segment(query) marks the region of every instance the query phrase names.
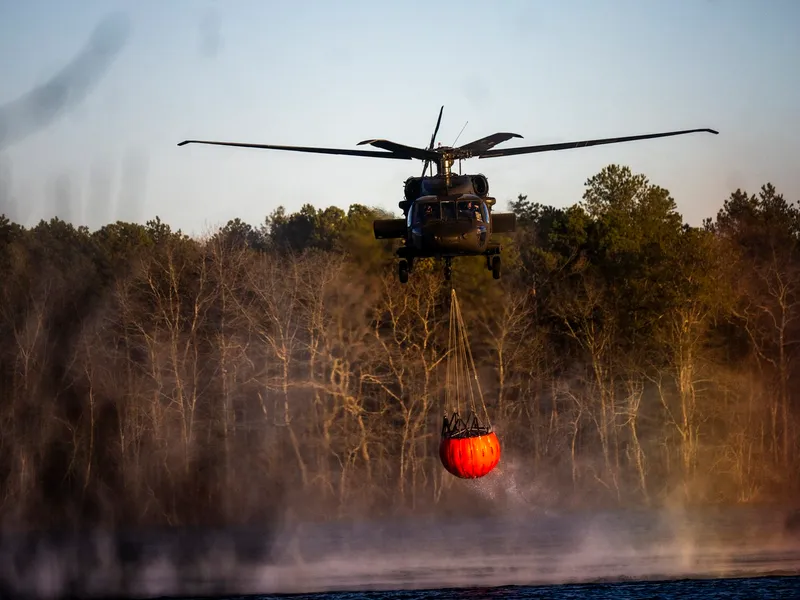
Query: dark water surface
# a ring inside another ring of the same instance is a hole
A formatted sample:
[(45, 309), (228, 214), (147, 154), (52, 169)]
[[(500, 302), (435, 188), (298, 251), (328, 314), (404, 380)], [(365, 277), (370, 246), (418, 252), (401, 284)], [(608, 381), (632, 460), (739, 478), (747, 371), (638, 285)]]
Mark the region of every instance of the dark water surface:
[[(677, 510), (564, 513), (528, 512), (481, 519), (433, 518), (317, 525), (283, 523), (272, 529), (207, 530), (116, 533), (95, 533), (91, 537), (51, 536), (46, 539), (7, 533), (0, 534), (0, 596), (31, 593), (39, 597), (125, 595), (144, 597), (191, 595), (224, 597), (269, 594), (304, 594), (316, 599), (387, 598), (612, 598), (800, 598), (798, 578), (746, 579), (755, 576), (800, 575), (800, 533), (787, 528), (786, 513), (773, 509), (739, 508), (695, 511)], [(699, 578), (717, 581), (654, 581)]]
[(597, 600), (668, 599), (746, 600), (769, 599), (800, 599), (800, 577), (763, 577), (756, 578), (701, 580), (684, 580), (595, 584), (569, 584), (554, 586), (507, 586), (492, 588), (479, 588), (406, 591), (321, 593), (317, 594), (282, 596), (258, 596), (259, 600), (268, 600), (280, 598), (290, 598), (294, 600), (402, 600), (417, 598), (434, 600), (453, 599), (477, 600), (482, 599), (506, 599), (537, 600), (542, 599), (565, 600), (590, 599)]

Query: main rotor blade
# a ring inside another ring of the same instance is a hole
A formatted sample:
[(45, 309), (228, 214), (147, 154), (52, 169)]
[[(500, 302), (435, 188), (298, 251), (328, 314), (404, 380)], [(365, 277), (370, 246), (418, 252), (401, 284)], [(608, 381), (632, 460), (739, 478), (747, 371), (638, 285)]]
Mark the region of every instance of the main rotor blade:
[[(433, 150), (435, 139), (439, 129), (442, 117), (443, 111), (443, 105), (442, 105), (438, 116), (436, 125), (429, 144), (428, 150)], [(429, 161), (426, 159), (423, 169), (421, 177), (424, 177), (428, 167)]]
[(434, 145), (436, 136), (438, 133), (440, 127), (443, 111), (443, 104), (440, 109), (440, 113), (439, 113), (436, 125), (429, 145), (428, 150), (433, 150)]
[(666, 132), (622, 137), (549, 144), (503, 149), (488, 150), (480, 154), (478, 158), (484, 158), (506, 156), (550, 151), (563, 150), (593, 146), (673, 136), (681, 135), (700, 132), (707, 132), (717, 135), (718, 131), (706, 128)]
[(177, 144), (181, 146), (194, 143), (201, 144), (240, 147), (262, 149), (268, 149), (292, 151), (311, 153), (342, 155), (394, 159), (411, 160), (411, 156), (403, 155), (390, 152), (328, 148), (274, 145), (242, 143), (199, 140), (186, 140)]
[(429, 160), (438, 161), (440, 157), (439, 153), (425, 149), (412, 147), (400, 144), (383, 139), (372, 139), (359, 142), (358, 146), (368, 144), (402, 155), (421, 160)]
[(496, 133), (460, 146), (455, 150), (460, 153), (464, 152), (474, 154), (480, 154), (489, 150), (498, 144), (513, 138), (522, 138), (521, 134), (503, 132), (501, 133)]

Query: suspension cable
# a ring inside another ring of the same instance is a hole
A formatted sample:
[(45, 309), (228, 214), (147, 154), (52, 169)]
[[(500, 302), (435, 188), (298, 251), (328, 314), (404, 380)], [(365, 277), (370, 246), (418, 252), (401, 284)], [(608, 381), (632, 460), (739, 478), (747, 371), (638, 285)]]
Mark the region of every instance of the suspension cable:
[(469, 343), (466, 327), (455, 290), (451, 287), (451, 305), (448, 340), (446, 371), (446, 385), (445, 396), (446, 410), (451, 410), (464, 419), (462, 409), (470, 409), (474, 419), (478, 420), (478, 410), (476, 402), (476, 394), (471, 383), (474, 383), (483, 413), (484, 425), (491, 432), (491, 424), (480, 384), (477, 370)]

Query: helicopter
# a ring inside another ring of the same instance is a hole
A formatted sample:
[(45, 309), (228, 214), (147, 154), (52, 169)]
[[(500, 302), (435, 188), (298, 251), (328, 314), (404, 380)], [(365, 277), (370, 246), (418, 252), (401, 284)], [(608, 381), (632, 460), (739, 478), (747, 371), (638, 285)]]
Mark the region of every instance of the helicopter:
[[(500, 279), (502, 245), (493, 235), (513, 233), (516, 228), (516, 214), (492, 211), (497, 199), (490, 196), (488, 178), (481, 173), (465, 174), (452, 172), (453, 163), (470, 158), (487, 158), (563, 150), (704, 132), (718, 134), (715, 129), (701, 128), (610, 138), (496, 149), (496, 145), (522, 136), (516, 133), (498, 132), (457, 147), (434, 145), (441, 123), (444, 106), (442, 106), (430, 141), (426, 148), (413, 147), (384, 139), (363, 140), (357, 145), (370, 145), (383, 151), (194, 140), (181, 141), (178, 145), (201, 144), (403, 160), (417, 159), (424, 162), (421, 175), (408, 177), (404, 183), (404, 198), (398, 205), (403, 212), (403, 218), (379, 219), (372, 222), (375, 239), (397, 239), (402, 242), (395, 253), (398, 258), (398, 278), (401, 283), (407, 282), (415, 260), (426, 257), (444, 261), (444, 279), (451, 280), (453, 259), (460, 256), (483, 256), (494, 279)], [(436, 165), (436, 174), (426, 175), (430, 164)]]

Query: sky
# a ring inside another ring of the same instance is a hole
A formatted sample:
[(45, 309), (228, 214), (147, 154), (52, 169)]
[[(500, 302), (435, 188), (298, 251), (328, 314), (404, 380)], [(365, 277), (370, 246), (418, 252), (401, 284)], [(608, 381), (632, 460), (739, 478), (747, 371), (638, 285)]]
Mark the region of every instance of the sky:
[[(520, 193), (537, 202), (562, 207), (580, 201), (587, 179), (611, 163), (623, 164), (670, 190), (685, 221), (695, 225), (714, 215), (737, 187), (755, 193), (769, 181), (791, 201), (800, 200), (800, 127), (800, 3), (790, 0), (495, 0), (491, 1), (245, 0), (236, 1), (0, 0), (0, 210), (26, 225), (57, 216), (94, 229), (117, 219), (144, 222), (156, 216), (191, 235), (202, 235), (236, 217), (257, 226), (279, 205), (293, 212), (307, 202), (319, 208), (360, 203), (400, 213), (404, 179), (421, 173), (423, 163), (196, 145), (176, 146), (184, 138), (350, 148), (362, 140), (379, 137), (418, 147), (428, 144), (441, 104), (445, 108), (438, 141), (451, 145), (466, 123), (459, 145), (498, 131), (523, 135), (499, 147), (708, 127), (721, 132), (539, 154), (464, 161), (462, 170), (486, 174), (501, 211)], [(36, 97), (41, 113), (46, 102), (67, 104), (63, 111), (32, 119), (25, 95), (52, 78), (80, 54), (102, 22), (106, 55), (84, 57), (86, 68), (73, 70), (86, 94), (66, 96), (50, 89)]]

